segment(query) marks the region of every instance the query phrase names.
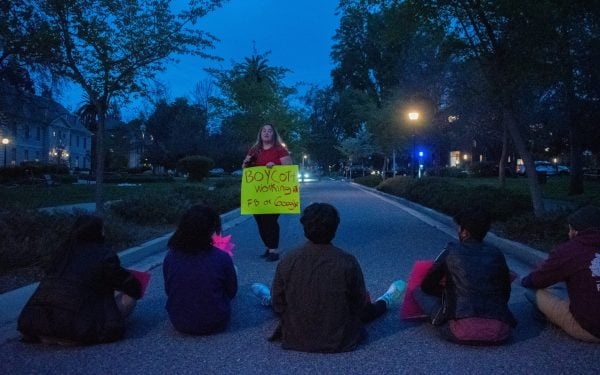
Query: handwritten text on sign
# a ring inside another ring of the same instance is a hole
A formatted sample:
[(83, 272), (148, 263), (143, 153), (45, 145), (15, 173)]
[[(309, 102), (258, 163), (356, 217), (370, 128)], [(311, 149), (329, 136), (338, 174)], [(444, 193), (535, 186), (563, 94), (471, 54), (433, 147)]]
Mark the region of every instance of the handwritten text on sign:
[(243, 170), (241, 190), (241, 214), (291, 213), (300, 213), (300, 200), (298, 176), (298, 165), (282, 165), (269, 168), (263, 166), (247, 168)]

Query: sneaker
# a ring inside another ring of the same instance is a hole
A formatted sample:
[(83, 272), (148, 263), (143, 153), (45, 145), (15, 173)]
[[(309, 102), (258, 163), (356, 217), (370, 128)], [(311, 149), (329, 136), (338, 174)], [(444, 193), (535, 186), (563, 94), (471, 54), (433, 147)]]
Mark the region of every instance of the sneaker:
[(258, 298), (263, 306), (270, 306), (271, 302), (271, 299), (270, 290), (268, 286), (264, 284), (260, 283), (253, 283), (251, 286), (252, 293)]
[(405, 291), (406, 287), (406, 283), (402, 280), (395, 280), (390, 286), (386, 292), (380, 297), (376, 300), (381, 300), (385, 301), (388, 308), (398, 303), (402, 297)]
[(279, 258), (280, 258), (278, 253), (269, 252), (265, 259), (266, 259), (267, 262), (274, 262), (279, 260)]

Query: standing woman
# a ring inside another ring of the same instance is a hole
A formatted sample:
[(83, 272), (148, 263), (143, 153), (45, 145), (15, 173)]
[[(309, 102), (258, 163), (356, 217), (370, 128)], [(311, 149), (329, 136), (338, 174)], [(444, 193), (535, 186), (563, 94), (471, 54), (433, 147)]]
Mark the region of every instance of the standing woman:
[[(256, 143), (251, 147), (242, 164), (243, 168), (255, 166), (265, 166), (270, 169), (275, 165), (288, 165), (292, 164), (292, 159), (287, 149), (283, 146), (278, 134), (272, 124), (265, 124), (260, 129), (258, 133)], [(266, 248), (265, 252), (260, 256), (271, 262), (279, 260), (278, 248), (279, 244), (279, 236), (280, 230), (278, 222), (279, 214), (256, 214), (254, 217), (258, 226), (260, 236)]]

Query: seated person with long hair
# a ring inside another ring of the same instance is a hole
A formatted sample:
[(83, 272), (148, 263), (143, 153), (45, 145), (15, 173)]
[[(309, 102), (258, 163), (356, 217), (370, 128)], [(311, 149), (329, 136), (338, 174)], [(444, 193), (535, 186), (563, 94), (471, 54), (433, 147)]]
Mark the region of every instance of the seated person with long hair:
[(24, 334), (24, 341), (64, 344), (90, 344), (116, 341), (123, 337), (125, 330), (125, 318), (131, 313), (142, 293), (142, 288), (138, 280), (127, 270), (121, 267), (118, 256), (104, 244), (103, 221), (98, 217), (91, 215), (83, 215), (77, 218), (65, 241), (55, 255), (46, 276), (42, 281), (20, 314), (18, 321), (18, 330)]
[(221, 223), (219, 215), (211, 208), (204, 205), (195, 205), (183, 215), (175, 232), (168, 242), (168, 251), (163, 264), (164, 283), (167, 296), (166, 308), (173, 327), (178, 331), (189, 334), (202, 335), (214, 334), (225, 330), (231, 315), (231, 301), (237, 293), (237, 276), (231, 257), (226, 253), (213, 246), (212, 235), (221, 231)]

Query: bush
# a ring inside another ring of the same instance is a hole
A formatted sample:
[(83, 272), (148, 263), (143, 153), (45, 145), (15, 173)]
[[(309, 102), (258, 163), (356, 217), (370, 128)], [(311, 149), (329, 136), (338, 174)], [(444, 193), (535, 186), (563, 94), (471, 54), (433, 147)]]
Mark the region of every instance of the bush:
[(368, 175), (368, 176), (353, 178), (353, 182), (370, 187), (375, 187), (379, 185), (383, 180), (381, 176), (379, 175)]
[(547, 214), (540, 218), (536, 218), (531, 212), (514, 217), (507, 221), (497, 225), (493, 228), (504, 236), (549, 252), (555, 245), (568, 240), (567, 227), (567, 217), (571, 212), (559, 212), (557, 213)]
[(498, 176), (498, 167), (495, 163), (491, 162), (478, 162), (471, 164), (470, 171), (473, 177), (493, 177)]
[(395, 177), (386, 180), (378, 186), (379, 190), (408, 199), (452, 216), (456, 214), (464, 207), (475, 204), (487, 207), (495, 220), (506, 220), (513, 216), (531, 211), (531, 205), (528, 197), (508, 190), (486, 186), (468, 187), (453, 183), (446, 179), (433, 177), (427, 178), (415, 179), (408, 177)]
[(177, 169), (188, 173), (188, 180), (193, 181), (200, 182), (209, 175), (209, 171), (214, 167), (214, 163), (212, 159), (204, 156), (195, 155), (186, 157), (178, 161), (177, 165)]
[(63, 165), (48, 164), (44, 164), (36, 162), (23, 162), (21, 165), (8, 168), (0, 168), (0, 183), (7, 183), (12, 182), (21, 183), (25, 183), (33, 178), (40, 178), (45, 174), (50, 174), (54, 176), (69, 176), (69, 171), (67, 167)]
[(427, 169), (426, 174), (433, 177), (444, 177), (463, 178), (468, 176), (468, 173), (463, 169), (456, 167), (439, 167), (435, 168)]

